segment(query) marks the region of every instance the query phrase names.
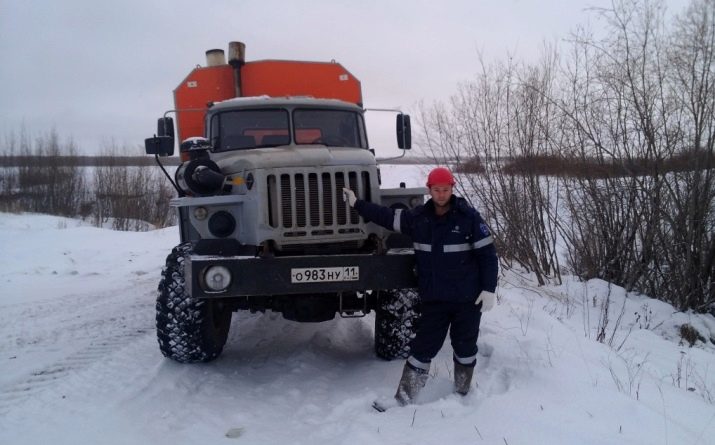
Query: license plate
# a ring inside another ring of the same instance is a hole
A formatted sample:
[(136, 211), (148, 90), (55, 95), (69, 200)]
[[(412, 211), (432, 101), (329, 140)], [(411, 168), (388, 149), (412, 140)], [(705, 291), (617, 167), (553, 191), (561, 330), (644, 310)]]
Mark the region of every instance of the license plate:
[(297, 283), (333, 282), (348, 281), (355, 281), (359, 280), (359, 266), (347, 266), (343, 267), (308, 268), (291, 268), (291, 283)]

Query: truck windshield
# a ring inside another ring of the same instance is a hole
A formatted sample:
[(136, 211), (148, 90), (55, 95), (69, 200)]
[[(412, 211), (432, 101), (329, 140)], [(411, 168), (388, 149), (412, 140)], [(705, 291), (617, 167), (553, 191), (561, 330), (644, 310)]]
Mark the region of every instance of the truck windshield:
[(319, 144), (329, 146), (353, 147), (366, 148), (366, 141), (363, 122), (360, 114), (352, 111), (320, 109), (296, 109), (293, 113), (293, 119), (295, 131), (295, 144)]
[(285, 145), (290, 144), (289, 121), (288, 111), (281, 109), (265, 109), (263, 110), (241, 110), (224, 112), (213, 116), (211, 124), (211, 139), (216, 151), (221, 151)]
[[(223, 151), (287, 145), (291, 142), (288, 110), (283, 109), (252, 109), (225, 111), (211, 117), (210, 138), (215, 151)], [(367, 148), (367, 142), (362, 117), (358, 112), (330, 109), (295, 109), (293, 113), (294, 139), (296, 144), (318, 144), (327, 146)]]

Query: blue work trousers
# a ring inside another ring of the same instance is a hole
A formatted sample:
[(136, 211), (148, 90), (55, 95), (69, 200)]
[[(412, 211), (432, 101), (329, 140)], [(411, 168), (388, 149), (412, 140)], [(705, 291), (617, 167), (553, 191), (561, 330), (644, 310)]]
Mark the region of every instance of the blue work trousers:
[(448, 330), (455, 357), (464, 364), (474, 364), (478, 350), (477, 341), (481, 316), (481, 305), (477, 306), (472, 302), (422, 302), (422, 314), (417, 332), (411, 343), (411, 356), (423, 363), (430, 363), (442, 347)]

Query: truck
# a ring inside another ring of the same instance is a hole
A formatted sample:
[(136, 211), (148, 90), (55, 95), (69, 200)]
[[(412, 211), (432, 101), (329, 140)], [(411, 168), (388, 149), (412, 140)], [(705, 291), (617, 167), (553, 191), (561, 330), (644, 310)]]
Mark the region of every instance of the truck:
[[(174, 108), (158, 119), (156, 134), (145, 140), (146, 153), (153, 156), (177, 192), (170, 205), (177, 211), (180, 242), (168, 255), (158, 288), (156, 307), (157, 338), (162, 355), (182, 363), (208, 362), (220, 356), (226, 343), (234, 311), (279, 311), (285, 319), (299, 322), (323, 322), (338, 317), (362, 317), (375, 311), (374, 349), (377, 356), (387, 360), (408, 356), (410, 340), (419, 321), (419, 300), (411, 240), (362, 218), (344, 200), (342, 188), (350, 188), (361, 199), (404, 210), (424, 204), (425, 187), (381, 188), (380, 161), (368, 141), (360, 81), (339, 63), (286, 60), (245, 61), (245, 43), (229, 42), (228, 63), (223, 49), (206, 51), (206, 66), (196, 66), (174, 91)], [(410, 116), (395, 110), (396, 138), (402, 153), (411, 148)], [(172, 179), (160, 158), (173, 155), (178, 141), (180, 162)]]

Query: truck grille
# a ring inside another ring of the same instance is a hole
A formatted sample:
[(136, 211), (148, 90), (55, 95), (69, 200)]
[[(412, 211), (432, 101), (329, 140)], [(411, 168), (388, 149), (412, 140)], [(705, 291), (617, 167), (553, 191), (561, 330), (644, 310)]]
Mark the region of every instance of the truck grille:
[(355, 210), (349, 207), (342, 197), (342, 187), (348, 187), (354, 191), (359, 198), (370, 200), (370, 177), (368, 171), (340, 171), (304, 173), (284, 173), (272, 174), (267, 177), (269, 216), (269, 225), (274, 228), (290, 229), (283, 234), (290, 237), (330, 235), (355, 232), (359, 230), (356, 226), (359, 222), (359, 216)]

